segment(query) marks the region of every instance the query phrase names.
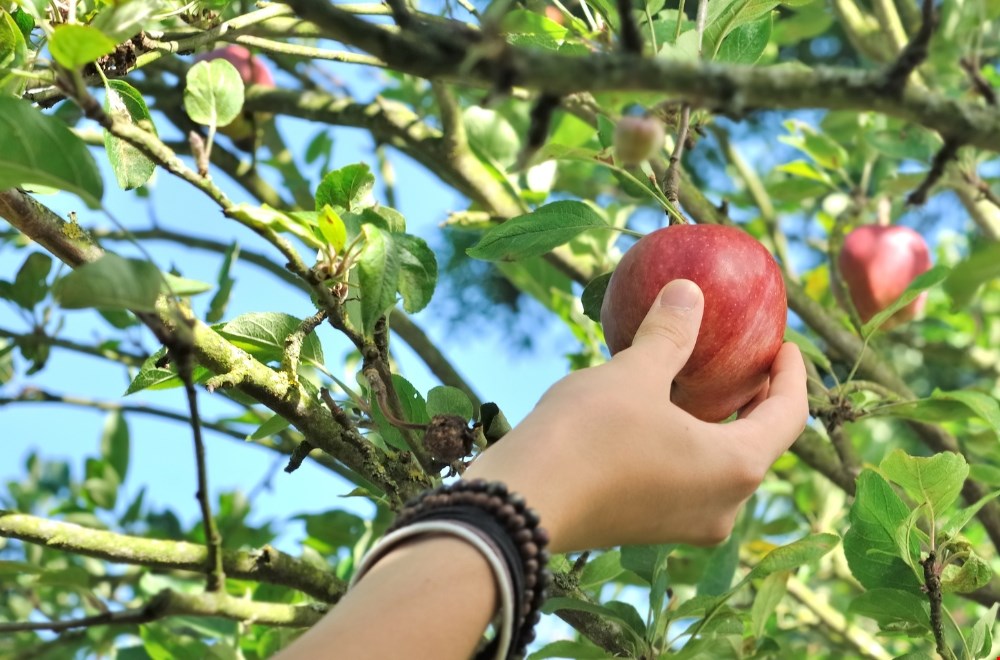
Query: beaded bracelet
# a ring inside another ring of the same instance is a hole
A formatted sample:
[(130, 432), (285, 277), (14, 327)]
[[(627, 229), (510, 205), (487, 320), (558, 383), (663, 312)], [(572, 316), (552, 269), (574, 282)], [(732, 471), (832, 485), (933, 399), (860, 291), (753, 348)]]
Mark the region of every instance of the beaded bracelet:
[(513, 658), (523, 656), (527, 646), (534, 638), (534, 627), (540, 619), (540, 607), (544, 600), (550, 576), (546, 567), (548, 560), (548, 534), (539, 525), (539, 519), (519, 495), (509, 492), (503, 483), (473, 480), (461, 481), (426, 492), (411, 501), (402, 509), (384, 537), (369, 552), (358, 567), (352, 585), (379, 559), (405, 539), (428, 533), (442, 533), (462, 538), (478, 549), (488, 561), (494, 573), (501, 602), (499, 631), (493, 641), (478, 654), (476, 658)]

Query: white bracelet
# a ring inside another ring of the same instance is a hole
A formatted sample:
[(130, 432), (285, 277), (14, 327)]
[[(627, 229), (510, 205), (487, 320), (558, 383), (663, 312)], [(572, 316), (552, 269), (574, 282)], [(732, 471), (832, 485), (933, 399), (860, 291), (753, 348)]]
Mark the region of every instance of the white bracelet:
[(371, 567), (399, 544), (416, 536), (432, 534), (444, 534), (459, 538), (467, 542), (477, 549), (488, 562), (493, 572), (500, 599), (501, 622), (495, 659), (504, 660), (510, 648), (513, 632), (514, 599), (512, 579), (499, 549), (491, 540), (476, 528), (457, 521), (431, 520), (413, 523), (389, 533), (371, 548), (357, 567), (348, 587), (352, 588)]

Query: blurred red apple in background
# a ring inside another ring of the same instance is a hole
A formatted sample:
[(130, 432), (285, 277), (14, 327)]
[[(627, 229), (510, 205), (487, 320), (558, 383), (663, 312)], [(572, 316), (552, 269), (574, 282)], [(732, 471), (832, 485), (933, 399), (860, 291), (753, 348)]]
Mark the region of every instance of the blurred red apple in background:
[(221, 58), (230, 62), (238, 71), (245, 85), (257, 84), (267, 87), (275, 87), (275, 82), (266, 63), (254, 55), (246, 48), (240, 45), (231, 44), (224, 47), (196, 56), (195, 62), (210, 61)]
[[(275, 81), (266, 63), (242, 45), (231, 44), (224, 47), (196, 56), (195, 61), (211, 61), (217, 59), (225, 59), (237, 69), (245, 85), (258, 85), (271, 88), (275, 87)], [(229, 137), (237, 147), (246, 151), (253, 151), (257, 122), (265, 120), (270, 116), (264, 115), (253, 116), (250, 112), (244, 112), (228, 125), (218, 127), (219, 132)]]
[(699, 285), (705, 297), (705, 311), (694, 351), (671, 388), (671, 401), (701, 420), (715, 422), (723, 420), (747, 404), (767, 383), (772, 363), (782, 344), (787, 314), (785, 288), (779, 267), (769, 252), (755, 239), (740, 229), (716, 225), (675, 225), (652, 232), (637, 242), (623, 257), (610, 280), (602, 306), (601, 319), (607, 344), (612, 354), (627, 348), (661, 288), (674, 279), (689, 279)]
[[(847, 286), (850, 297), (862, 321), (866, 322), (898, 298), (915, 278), (930, 269), (931, 264), (928, 246), (921, 235), (908, 227), (894, 226), (867, 225), (856, 228), (846, 236), (838, 261), (841, 276)], [(891, 317), (882, 327), (889, 328), (912, 319), (921, 312), (926, 302), (926, 292)]]

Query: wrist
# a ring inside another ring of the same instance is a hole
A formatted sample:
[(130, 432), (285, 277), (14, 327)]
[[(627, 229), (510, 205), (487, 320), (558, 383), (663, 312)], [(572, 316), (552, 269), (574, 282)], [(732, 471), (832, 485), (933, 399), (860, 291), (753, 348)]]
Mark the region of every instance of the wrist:
[(529, 418), (478, 457), (465, 472), (464, 478), (468, 480), (479, 479), (504, 483), (510, 491), (519, 494), (540, 519), (540, 525), (548, 532), (550, 552), (558, 553), (577, 548), (576, 533), (584, 518), (586, 489), (579, 493), (564, 480), (566, 456), (564, 452), (565, 441), (563, 429), (541, 429)]

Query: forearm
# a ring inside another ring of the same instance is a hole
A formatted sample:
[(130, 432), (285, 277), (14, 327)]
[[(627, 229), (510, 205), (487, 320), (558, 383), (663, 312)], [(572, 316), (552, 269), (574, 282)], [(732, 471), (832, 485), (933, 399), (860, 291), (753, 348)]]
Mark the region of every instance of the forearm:
[(282, 660), (336, 658), (430, 658), (468, 660), (495, 612), (496, 589), (492, 571), (480, 552), (464, 541), (455, 538), (427, 537), (396, 548), (377, 563), (345, 596), (329, 615), (307, 632), (287, 651), (279, 656)]

